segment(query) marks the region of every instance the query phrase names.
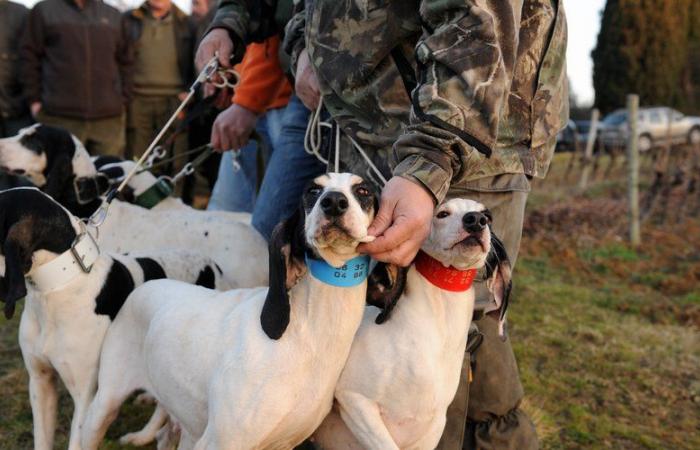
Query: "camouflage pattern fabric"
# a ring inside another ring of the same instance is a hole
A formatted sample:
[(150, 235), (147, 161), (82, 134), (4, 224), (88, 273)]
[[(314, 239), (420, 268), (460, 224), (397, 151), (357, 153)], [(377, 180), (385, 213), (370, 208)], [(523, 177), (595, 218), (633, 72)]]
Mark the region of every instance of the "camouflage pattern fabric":
[[(558, 132), (568, 119), (568, 91), (565, 64), (567, 30), (562, 0), (408, 0), (389, 2), (374, 0), (305, 0), (305, 8), (288, 24), (286, 48), (296, 54), (306, 47), (318, 77), (325, 106), (341, 128), (369, 150), (392, 148), (392, 173), (419, 181), (441, 202), (450, 186), (459, 186), (469, 181), (505, 173), (521, 173), (542, 178), (547, 172)], [(225, 28), (240, 40), (246, 41), (266, 34), (265, 20), (259, 17), (260, 12), (274, 7), (274, 0), (252, 1), (222, 0), (212, 26)], [(467, 133), (493, 151), (489, 159), (449, 130), (417, 119), (391, 51), (398, 47), (417, 71), (418, 85), (415, 95), (423, 111)]]

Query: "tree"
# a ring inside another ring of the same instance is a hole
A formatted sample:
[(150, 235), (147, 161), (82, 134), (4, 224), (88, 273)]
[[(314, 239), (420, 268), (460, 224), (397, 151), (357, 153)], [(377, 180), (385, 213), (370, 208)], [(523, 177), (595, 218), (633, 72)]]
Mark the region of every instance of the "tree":
[[(698, 81), (700, 70), (690, 70), (691, 52), (700, 50), (700, 36), (694, 37), (697, 45), (691, 44), (692, 37), (700, 33), (698, 29), (692, 30), (692, 24), (700, 22), (698, 0), (608, 0), (604, 10), (597, 45), (592, 54), (594, 65), (594, 86), (596, 93), (595, 105), (605, 113), (624, 106), (626, 95), (633, 92), (639, 94), (641, 105), (669, 105), (690, 112), (689, 92), (700, 92)], [(694, 62), (698, 65), (696, 56)]]

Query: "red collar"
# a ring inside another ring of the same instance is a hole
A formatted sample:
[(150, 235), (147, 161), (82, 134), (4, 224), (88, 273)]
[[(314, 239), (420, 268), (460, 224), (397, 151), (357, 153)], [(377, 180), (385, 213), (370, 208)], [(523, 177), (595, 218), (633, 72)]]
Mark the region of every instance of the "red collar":
[(419, 251), (414, 262), (417, 271), (435, 286), (451, 292), (460, 292), (467, 291), (472, 285), (477, 273), (477, 269), (459, 270), (451, 266), (446, 267), (440, 262), (423, 251)]

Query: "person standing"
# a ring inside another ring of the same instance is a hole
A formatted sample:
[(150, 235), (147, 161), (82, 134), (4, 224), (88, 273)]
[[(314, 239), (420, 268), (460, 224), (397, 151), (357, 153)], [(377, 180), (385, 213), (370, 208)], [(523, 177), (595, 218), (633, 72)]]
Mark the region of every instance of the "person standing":
[(0, 0), (0, 137), (14, 136), (22, 128), (28, 126), (32, 122), (27, 104), (22, 93), (18, 69), (19, 51), (17, 36), (20, 35), (25, 26), (28, 10), (25, 6), (6, 0)]
[[(568, 120), (568, 95), (566, 75), (566, 21), (562, 0), (513, 0), (455, 1), (425, 0), (365, 3), (346, 0), (306, 0), (306, 9), (295, 16), (284, 33), (296, 67), (295, 91), (307, 107), (313, 110), (321, 101), (344, 132), (362, 146), (387, 177), (378, 212), (368, 232), (377, 238), (359, 249), (378, 260), (408, 266), (412, 261), (429, 231), (436, 203), (455, 196), (468, 197), (486, 204), (493, 216), (495, 233), (501, 237), (512, 262), (517, 259), (530, 177), (545, 177), (553, 154), (557, 134)], [(484, 339), (476, 351), (473, 384), (461, 388), (448, 414), (440, 449), (536, 449), (539, 445), (534, 425), (519, 407), (524, 394), (507, 332), (500, 335), (499, 308), (482, 281), (477, 285), (477, 312), (475, 321)], [(230, 54), (249, 40), (266, 36), (271, 21), (264, 13), (275, 8), (275, 0), (265, 0), (262, 7), (254, 9), (241, 0), (222, 0), (209, 32), (200, 45), (197, 55), (198, 65), (218, 52), (221, 63), (227, 65)], [(354, 150), (343, 150), (340, 169), (364, 174), (367, 166)], [(465, 386), (470, 378), (465, 372), (460, 378)], [(470, 359), (466, 354), (464, 369), (468, 372)]]
[[(125, 13), (124, 20), (127, 34), (134, 57), (133, 95), (127, 112), (127, 158), (142, 154), (187, 94), (187, 90), (194, 77), (193, 54), (195, 39), (195, 24), (188, 16), (174, 5), (171, 0), (148, 0), (139, 7)], [(172, 156), (185, 152), (187, 145), (187, 137), (186, 130), (181, 130), (172, 142)], [(187, 162), (178, 160), (173, 169), (178, 170)], [(175, 131), (180, 124), (177, 120), (172, 127)]]
[(119, 11), (99, 0), (42, 0), (30, 11), (21, 46), (21, 78), (25, 95), (30, 105), (31, 113), (37, 121), (67, 129), (83, 142), (91, 154), (122, 156), (125, 142), (124, 112), (131, 93), (131, 59)]

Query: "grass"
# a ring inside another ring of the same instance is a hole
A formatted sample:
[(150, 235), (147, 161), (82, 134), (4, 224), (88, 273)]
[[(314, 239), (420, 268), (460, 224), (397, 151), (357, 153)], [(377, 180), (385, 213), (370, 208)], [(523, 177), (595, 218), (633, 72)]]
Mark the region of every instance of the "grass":
[[(624, 181), (619, 170), (610, 180), (595, 181), (585, 193), (578, 193), (573, 183), (563, 177), (563, 156), (557, 155), (551, 176), (546, 182), (535, 182), (516, 277), (509, 327), (526, 394), (523, 407), (535, 421), (544, 449), (700, 449), (700, 220), (696, 218), (673, 224), (645, 223), (642, 246), (636, 250), (625, 243)], [(11, 321), (0, 318), (0, 449), (26, 449), (32, 447), (31, 420), (26, 376), (17, 342), (18, 315)], [(127, 404), (109, 432), (103, 448), (116, 448), (119, 435), (142, 427), (151, 409)], [(72, 403), (62, 390), (56, 448), (66, 448)]]

